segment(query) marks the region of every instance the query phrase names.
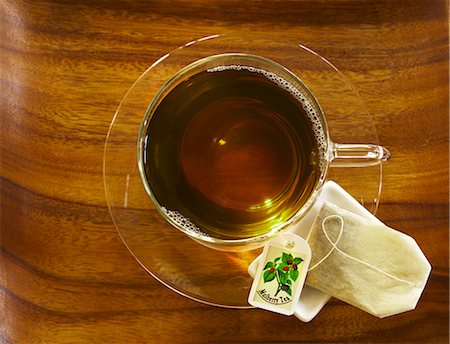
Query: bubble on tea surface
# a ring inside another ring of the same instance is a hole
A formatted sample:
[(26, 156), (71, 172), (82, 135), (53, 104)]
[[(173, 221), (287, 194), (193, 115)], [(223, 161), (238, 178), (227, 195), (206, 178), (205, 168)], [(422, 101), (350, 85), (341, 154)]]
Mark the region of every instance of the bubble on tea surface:
[(201, 230), (201, 229), (188, 218), (185, 217), (180, 213), (178, 211), (170, 210), (165, 207), (161, 207), (161, 209), (171, 220), (174, 223), (178, 226), (189, 232), (194, 233), (194, 235), (198, 235), (206, 237), (209, 237), (209, 235)]
[(319, 162), (319, 168), (322, 174), (324, 172), (325, 166), (326, 139), (324, 133), (324, 129), (319, 117), (317, 114), (315, 109), (311, 103), (304, 94), (288, 81), (274, 73), (256, 67), (241, 65), (223, 65), (207, 69), (207, 72), (218, 72), (230, 70), (234, 70), (238, 71), (245, 70), (252, 72), (261, 74), (281, 88), (288, 92), (302, 104), (302, 107), (305, 111), (310, 121), (320, 155)]

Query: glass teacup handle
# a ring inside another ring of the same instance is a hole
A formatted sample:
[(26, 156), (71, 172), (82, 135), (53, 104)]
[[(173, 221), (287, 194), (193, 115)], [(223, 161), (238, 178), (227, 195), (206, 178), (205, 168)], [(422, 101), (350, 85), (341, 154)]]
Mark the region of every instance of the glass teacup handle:
[(378, 165), (383, 162), (388, 160), (390, 158), (391, 154), (388, 149), (382, 146), (371, 144), (345, 144), (331, 143), (330, 148), (330, 165), (334, 167), (365, 167)]

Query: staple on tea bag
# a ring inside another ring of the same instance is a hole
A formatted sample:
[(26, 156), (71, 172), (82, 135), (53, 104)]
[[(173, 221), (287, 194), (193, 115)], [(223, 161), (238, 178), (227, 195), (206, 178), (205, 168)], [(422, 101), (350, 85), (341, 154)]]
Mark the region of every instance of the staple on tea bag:
[(407, 311), (415, 308), (424, 288), (431, 270), (431, 266), (413, 238), (409, 236), (384, 225), (373, 224), (363, 217), (350, 212), (331, 203), (325, 202), (314, 222), (307, 239), (312, 251), (312, 259), (306, 283), (341, 300), (381, 318)]

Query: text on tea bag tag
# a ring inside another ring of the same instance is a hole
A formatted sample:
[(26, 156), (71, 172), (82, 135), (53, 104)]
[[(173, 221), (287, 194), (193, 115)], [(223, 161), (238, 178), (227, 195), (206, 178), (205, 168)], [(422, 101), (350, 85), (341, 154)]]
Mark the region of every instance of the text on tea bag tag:
[(306, 277), (311, 258), (311, 251), (307, 242), (302, 238), (293, 234), (285, 234), (268, 242), (264, 248), (260, 261), (249, 295), (248, 302), (253, 306), (285, 315), (292, 315), (298, 302)]

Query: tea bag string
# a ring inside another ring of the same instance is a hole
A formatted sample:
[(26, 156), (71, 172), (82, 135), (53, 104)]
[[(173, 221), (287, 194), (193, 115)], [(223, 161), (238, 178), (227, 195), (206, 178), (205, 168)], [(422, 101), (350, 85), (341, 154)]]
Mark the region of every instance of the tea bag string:
[[(391, 278), (399, 282), (405, 283), (411, 287), (417, 286), (411, 282), (397, 277), (373, 265), (351, 256), (341, 250), (337, 246), (341, 238), (344, 231), (344, 220), (341, 216), (337, 215), (329, 215), (322, 221), (322, 225), (321, 227), (328, 241), (332, 246), (331, 250), (320, 260), (313, 266), (308, 269), (308, 272), (316, 268), (326, 260), (333, 253), (334, 249), (346, 257), (361, 264), (362, 264), (379, 272), (386, 276)], [(339, 234), (335, 242), (332, 241), (327, 232), (325, 228), (326, 223), (333, 218), (340, 220), (340, 227)]]

